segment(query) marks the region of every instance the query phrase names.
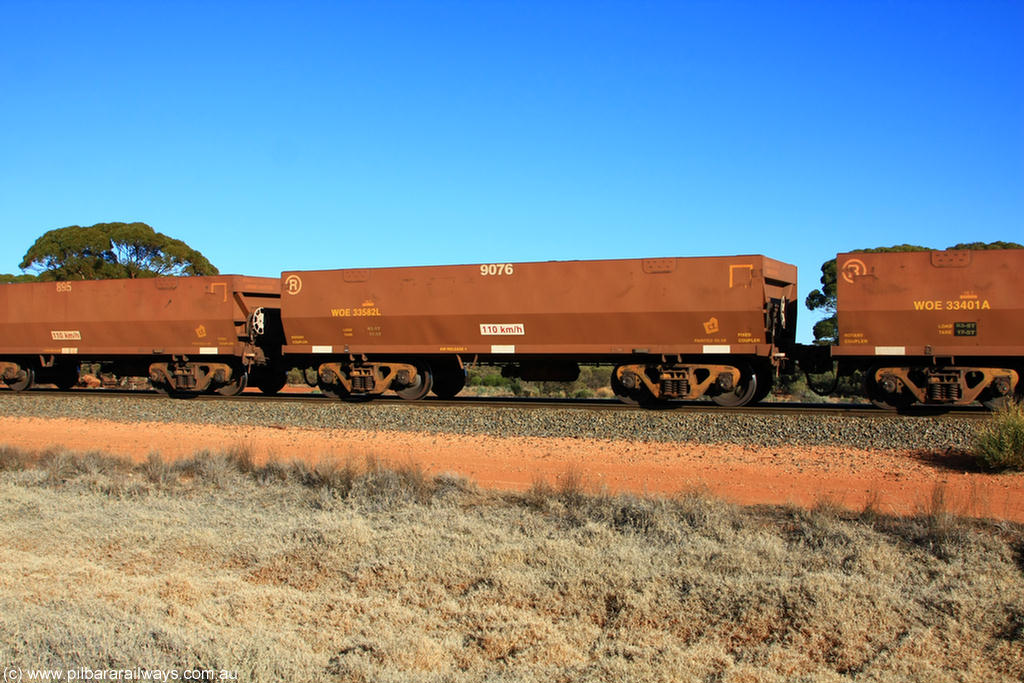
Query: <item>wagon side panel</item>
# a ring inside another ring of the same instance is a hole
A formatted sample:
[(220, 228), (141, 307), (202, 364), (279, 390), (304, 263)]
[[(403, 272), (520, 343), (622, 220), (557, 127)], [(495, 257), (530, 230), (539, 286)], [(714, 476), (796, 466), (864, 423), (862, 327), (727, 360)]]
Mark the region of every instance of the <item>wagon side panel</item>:
[(1024, 250), (965, 250), (947, 251), (869, 254), (865, 253), (839, 254), (837, 260), (838, 323), (840, 338), (836, 355), (980, 356), (1024, 356)]
[(295, 272), (283, 273), (282, 310), (289, 353), (416, 354), (459, 353), (492, 356), (507, 354), (576, 355), (746, 353), (766, 355), (770, 352), (765, 310), (773, 296), (795, 300), (795, 267), (760, 256), (642, 259)]

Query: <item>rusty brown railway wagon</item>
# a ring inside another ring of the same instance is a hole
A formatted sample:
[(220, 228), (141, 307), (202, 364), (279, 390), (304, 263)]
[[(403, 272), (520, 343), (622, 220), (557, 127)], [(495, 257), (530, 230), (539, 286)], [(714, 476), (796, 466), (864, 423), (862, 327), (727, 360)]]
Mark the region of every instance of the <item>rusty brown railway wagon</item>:
[(797, 267), (759, 255), (746, 256), (488, 264), (286, 272), (282, 274), (282, 316), (285, 335), (284, 358), (290, 363), (315, 368), (323, 392), (343, 397), (376, 395), (393, 388), (404, 399), (420, 399), (431, 390), (440, 397), (452, 397), (464, 386), (466, 365), (476, 363), (502, 365), (504, 375), (531, 380), (571, 381), (578, 376), (580, 363), (614, 363), (613, 389), (623, 400), (640, 402), (709, 396), (721, 405), (742, 405), (764, 397), (770, 389), (774, 367), (794, 338)]
[(846, 253), (837, 255), (837, 280), (839, 345), (832, 348), (832, 356), (848, 368), (865, 371), (867, 396), (879, 406), (896, 408), (914, 404), (965, 404), (977, 400), (993, 408), (1022, 391), (1021, 375), (1024, 368), (1024, 250), (953, 250), (947, 251), (884, 253)]
[(41, 282), (0, 285), (0, 376), (11, 389), (22, 390), (37, 382), (69, 387), (76, 383), (81, 361), (97, 362), (112, 367), (118, 375), (148, 376), (155, 388), (175, 394), (215, 391), (227, 395), (239, 393), (249, 381), (270, 392), (283, 387), (284, 377), (276, 365), (280, 347), (280, 279), (228, 276)]

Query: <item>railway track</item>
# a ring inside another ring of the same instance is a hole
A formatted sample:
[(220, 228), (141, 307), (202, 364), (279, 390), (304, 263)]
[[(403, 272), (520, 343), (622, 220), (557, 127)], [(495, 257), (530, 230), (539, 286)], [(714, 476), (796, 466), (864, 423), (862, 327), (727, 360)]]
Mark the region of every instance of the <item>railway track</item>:
[[(594, 398), (582, 399), (465, 396), (452, 399), (440, 399), (432, 396), (418, 401), (406, 401), (394, 396), (382, 396), (374, 399), (370, 404), (416, 408), (441, 409), (452, 407), (490, 409), (505, 408), (535, 410), (575, 408), (596, 411), (669, 413), (682, 415), (695, 414), (782, 416), (838, 416), (874, 419), (900, 417), (913, 418), (981, 420), (990, 415), (990, 411), (981, 406), (958, 406), (946, 408), (926, 407), (909, 408), (898, 411), (883, 410), (866, 403), (835, 404), (821, 403), (763, 403), (751, 406), (724, 408), (707, 401), (671, 401), (652, 409), (625, 404), (615, 399)], [(183, 400), (188, 402), (199, 401), (295, 404), (313, 403), (317, 404), (334, 403), (341, 409), (348, 405), (367, 405), (366, 401), (346, 402), (319, 394), (294, 394), (286, 393), (270, 396), (257, 393), (246, 393), (238, 396), (228, 397), (212, 394), (201, 394), (189, 399), (171, 399), (157, 391), (105, 389), (78, 389), (66, 390), (40, 388), (18, 395), (27, 396), (90, 396), (99, 398), (128, 397), (168, 401)], [(12, 395), (3, 391), (0, 395)]]

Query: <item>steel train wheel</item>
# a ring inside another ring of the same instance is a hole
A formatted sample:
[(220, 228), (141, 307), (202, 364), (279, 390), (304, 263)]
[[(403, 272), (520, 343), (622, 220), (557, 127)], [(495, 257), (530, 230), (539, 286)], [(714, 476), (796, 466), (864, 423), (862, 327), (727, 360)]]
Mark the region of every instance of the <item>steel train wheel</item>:
[(734, 365), (740, 369), (741, 375), (739, 383), (730, 391), (722, 391), (711, 396), (712, 401), (723, 407), (741, 407), (753, 402), (758, 393), (758, 374), (752, 371), (749, 366), (742, 364)]
[(1008, 396), (1004, 396), (1000, 397), (989, 398), (981, 400), (982, 405), (989, 410), (994, 412), (1008, 407), (1014, 399), (1014, 397)]
[(907, 408), (915, 402), (914, 396), (905, 391), (897, 394), (887, 392), (882, 389), (874, 378), (876, 368), (870, 368), (864, 376), (865, 394), (870, 402), (878, 408), (885, 410), (897, 410)]
[(630, 389), (624, 385), (619, 377), (617, 369), (611, 373), (610, 383), (613, 392), (620, 401), (628, 405), (638, 405), (645, 408), (654, 409), (666, 406), (669, 400), (653, 396), (647, 386), (641, 382), (634, 388)]
[(237, 374), (234, 380), (226, 384), (215, 389), (214, 392), (222, 396), (236, 396), (242, 393), (248, 384), (248, 373), (243, 371)]
[(456, 367), (434, 372), (433, 383), (431, 390), (434, 395), (442, 399), (450, 399), (457, 395), (465, 386), (466, 382), (466, 372), (463, 368)]
[(348, 399), (350, 396), (349, 392), (339, 383), (335, 384), (328, 384), (320, 381), (317, 386), (322, 394), (331, 398), (338, 399)]
[(620, 402), (630, 405), (637, 405), (641, 403), (641, 397), (638, 395), (640, 390), (631, 390), (626, 388), (618, 377), (616, 368), (611, 375), (610, 381), (611, 389)]
[(69, 390), (78, 384), (79, 380), (79, 371), (77, 366), (65, 366), (60, 369), (58, 373), (53, 379), (54, 384), (61, 390)]
[(270, 372), (268, 373), (260, 373), (255, 379), (254, 384), (264, 395), (276, 395), (287, 383), (287, 374), (282, 372)]
[(9, 388), (13, 391), (22, 391), (30, 387), (34, 383), (35, 373), (31, 368), (25, 367), (19, 374), (17, 380), (8, 383)]
[(755, 404), (760, 402), (766, 398), (771, 392), (774, 385), (774, 377), (770, 370), (761, 369), (756, 371), (757, 383), (757, 388), (750, 402)]
[(433, 385), (433, 373), (425, 366), (417, 364), (416, 368), (417, 372), (415, 383), (407, 387), (394, 391), (398, 396), (404, 400), (421, 400), (430, 392)]
[(1024, 402), (1024, 381), (1021, 381), (1017, 392), (1004, 396), (994, 396), (991, 392), (987, 390), (981, 394), (978, 399), (984, 407), (994, 412), (1008, 407), (1014, 402)]

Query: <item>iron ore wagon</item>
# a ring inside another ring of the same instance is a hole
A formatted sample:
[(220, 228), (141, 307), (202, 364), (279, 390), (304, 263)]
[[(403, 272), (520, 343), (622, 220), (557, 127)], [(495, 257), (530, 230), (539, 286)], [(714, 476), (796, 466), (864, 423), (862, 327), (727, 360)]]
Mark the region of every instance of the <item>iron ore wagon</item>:
[(284, 377), (277, 366), (277, 351), (280, 347), (280, 279), (228, 275), (220, 276), (19, 283), (0, 286), (0, 378), (15, 391), (26, 388), (36, 381), (66, 388), (76, 384), (80, 362), (97, 362), (111, 367), (118, 375), (148, 376), (154, 388), (176, 394), (216, 391), (228, 395), (240, 392), (249, 381), (270, 392), (283, 387)]
[(450, 398), (463, 388), (467, 363), (501, 365), (506, 376), (531, 380), (572, 381), (578, 376), (580, 363), (613, 363), (612, 388), (622, 400), (642, 402), (708, 396), (720, 405), (739, 406), (764, 397), (770, 390), (774, 368), (794, 339), (796, 311), (796, 267), (759, 255), (747, 256), (515, 263), (283, 272), (281, 297), (285, 364), (314, 368), (322, 392), (343, 397), (371, 397), (392, 388), (405, 399), (418, 399), (430, 392)]
[(1022, 390), (1020, 379), (1024, 362), (1024, 249), (1003, 250), (959, 250), (887, 253), (845, 253), (837, 255), (837, 281), (839, 342), (830, 353), (844, 371), (863, 370), (867, 395), (878, 406), (897, 408), (915, 403), (945, 405), (967, 404), (976, 400), (994, 408)]

